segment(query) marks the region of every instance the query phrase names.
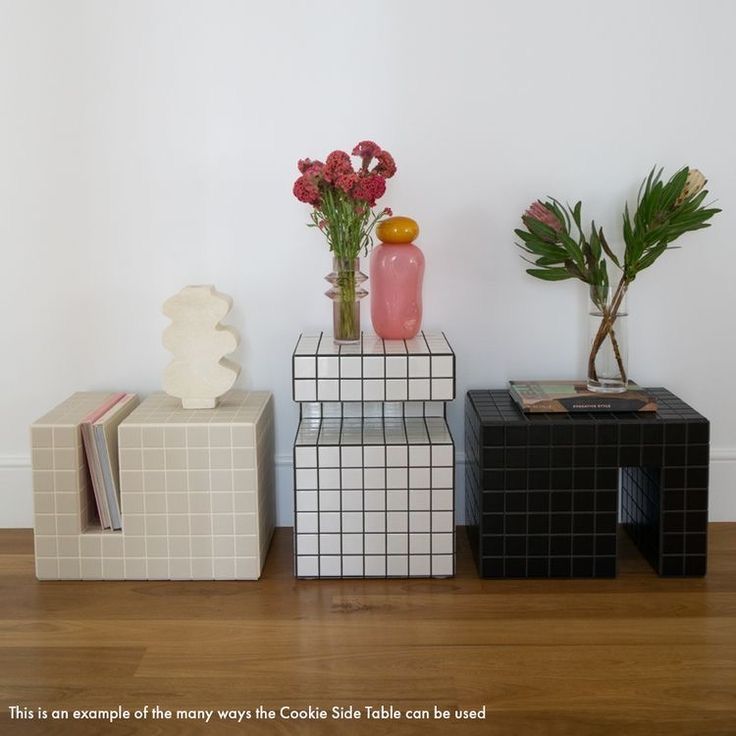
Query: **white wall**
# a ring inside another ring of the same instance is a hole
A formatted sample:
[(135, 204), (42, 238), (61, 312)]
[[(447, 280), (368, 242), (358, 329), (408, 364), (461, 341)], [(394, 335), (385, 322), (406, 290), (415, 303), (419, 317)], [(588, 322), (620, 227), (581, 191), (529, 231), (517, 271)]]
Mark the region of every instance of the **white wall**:
[[(724, 210), (711, 229), (688, 237), (635, 283), (631, 297), (632, 373), (642, 383), (669, 386), (712, 419), (714, 462), (711, 518), (736, 520), (736, 403), (729, 388), (736, 372), (734, 337), (734, 234), (736, 104), (733, 99), (735, 5), (726, 0), (696, 3), (673, 0), (459, 2), (375, 0), (371, 3), (337, 1), (0, 0), (0, 231), (1, 267), (0, 526), (31, 525), (27, 425), (73, 390), (111, 388), (148, 392), (158, 388), (167, 357), (160, 344), (162, 300), (187, 283), (212, 282), (236, 299), (231, 321), (242, 333), (243, 387), (273, 390), (276, 396), (279, 460), (287, 459), (298, 413), (290, 398), (290, 354), (299, 331), (327, 328), (331, 318), (322, 280), (330, 261), (318, 234), (305, 228), (308, 210), (290, 195), (296, 161), (371, 138), (392, 151), (399, 165), (384, 203), (419, 220), (427, 261), (425, 326), (444, 329), (457, 352), (459, 398), (448, 412), (461, 450), (463, 395), (467, 387), (502, 387), (509, 378), (581, 376), (584, 366), (582, 287), (578, 283), (544, 284), (526, 276), (512, 240), (520, 212), (538, 195), (585, 200), (585, 213), (607, 227), (610, 241), (619, 239), (621, 206), (652, 165), (700, 167)], [(290, 523), (290, 476), (285, 465), (279, 468), (279, 524)]]

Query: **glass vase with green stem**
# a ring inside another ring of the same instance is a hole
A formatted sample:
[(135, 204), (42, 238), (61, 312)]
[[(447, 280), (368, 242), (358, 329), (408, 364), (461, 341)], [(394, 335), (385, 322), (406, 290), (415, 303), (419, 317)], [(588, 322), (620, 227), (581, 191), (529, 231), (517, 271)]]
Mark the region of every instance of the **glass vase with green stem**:
[[(623, 304), (631, 284), (640, 272), (651, 266), (683, 234), (711, 226), (708, 221), (721, 210), (704, 205), (706, 178), (696, 169), (683, 167), (665, 182), (661, 178), (662, 170), (653, 169), (640, 187), (633, 217), (625, 204), (623, 216), (623, 240), (625, 245), (623, 257), (617, 256), (609, 245), (603, 232), (593, 221), (587, 233), (582, 224), (582, 202), (577, 202), (574, 206), (564, 205), (554, 198), (534, 202), (521, 217), (524, 227), (514, 230), (521, 242), (516, 244), (525, 252), (524, 259), (533, 265), (526, 272), (541, 280), (556, 281), (577, 278), (588, 285), (596, 325), (592, 333), (587, 368), (587, 383), (590, 390), (602, 392), (617, 392), (626, 390), (629, 378), (619, 327)], [(614, 369), (601, 376), (600, 359), (602, 351), (609, 351)], [(609, 277), (609, 263), (620, 272), (613, 287)]]
[(333, 270), (326, 278), (332, 287), (325, 293), (333, 302), (333, 320), (334, 338), (337, 343), (349, 343), (360, 341), (360, 300), (369, 293), (360, 285), (368, 278), (360, 270), (360, 253), (367, 255), (373, 243), (372, 232), (379, 220), (392, 213), (387, 207), (377, 212), (372, 209), (385, 192), (387, 179), (392, 177), (397, 170), (392, 155), (371, 141), (362, 141), (353, 148), (352, 155), (360, 158), (361, 162), (358, 168), (354, 169), (348, 154), (343, 151), (332, 151), (324, 163), (307, 159), (299, 161), (298, 167), (301, 175), (295, 182), (293, 190), (296, 198), (313, 206), (310, 226), (318, 229), (324, 234), (333, 257)]
[(360, 300), (369, 293), (361, 286), (368, 278), (360, 270), (360, 254), (367, 255), (373, 244), (372, 233), (377, 223), (385, 214), (385, 210), (375, 213), (365, 204), (357, 204), (342, 190), (326, 190), (319, 208), (311, 213), (312, 227), (318, 227), (325, 233), (329, 248), (333, 255), (333, 270), (325, 279), (333, 286), (325, 293), (333, 302), (333, 326), (334, 340), (338, 343), (350, 343), (360, 340)]

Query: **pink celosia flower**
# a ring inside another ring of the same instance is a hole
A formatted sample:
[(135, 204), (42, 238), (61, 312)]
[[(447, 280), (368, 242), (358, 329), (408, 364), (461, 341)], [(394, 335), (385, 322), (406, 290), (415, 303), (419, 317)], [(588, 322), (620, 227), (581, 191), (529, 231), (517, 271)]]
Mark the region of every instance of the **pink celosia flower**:
[(371, 174), (371, 175), (360, 177), (353, 189), (353, 196), (357, 199), (363, 200), (371, 207), (375, 206), (376, 200), (380, 198), (385, 193), (386, 187), (385, 179), (378, 175)]
[(391, 208), (387, 207), (383, 209), (383, 215), (390, 217), (394, 216), (393, 215), (393, 212)]
[(322, 162), (317, 160), (313, 161), (308, 158), (307, 159), (299, 160), (298, 165), (299, 172), (303, 174), (308, 173), (318, 173), (323, 169), (324, 165)]
[(323, 172), (324, 177), (328, 182), (335, 183), (339, 177), (354, 173), (351, 161), (349, 156), (346, 152), (337, 150), (329, 154), (326, 160)]
[(373, 141), (365, 140), (367, 141), (362, 141), (357, 144), (352, 151), (352, 155), (363, 157), (368, 156), (372, 158), (376, 157), (380, 154), (382, 149)]
[(293, 188), (293, 193), (298, 200), (312, 205), (317, 206), (320, 200), (319, 193), (319, 188), (316, 179), (310, 174), (304, 174), (295, 181)]
[(541, 201), (537, 200), (525, 212), (524, 217), (529, 217), (551, 228), (557, 232), (561, 232), (563, 228), (563, 224), (552, 211), (547, 208)]
[(352, 151), (352, 155), (361, 157), (362, 161), (361, 167), (363, 171), (366, 171), (372, 159), (380, 154), (382, 150), (375, 142), (366, 140), (358, 143)]
[(396, 172), (397, 168), (394, 160), (392, 156), (388, 151), (383, 150), (376, 156), (378, 163), (373, 172), (387, 178), (391, 178)]
[(334, 183), (336, 187), (349, 194), (357, 182), (359, 178), (357, 174), (351, 170), (352, 172), (340, 175)]

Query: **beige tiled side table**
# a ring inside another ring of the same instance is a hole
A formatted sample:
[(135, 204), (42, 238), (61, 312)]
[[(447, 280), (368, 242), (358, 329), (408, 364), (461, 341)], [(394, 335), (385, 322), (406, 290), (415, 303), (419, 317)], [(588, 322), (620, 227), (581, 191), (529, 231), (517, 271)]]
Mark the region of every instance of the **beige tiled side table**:
[(119, 426), (122, 531), (102, 531), (98, 525), (79, 428), (82, 418), (106, 399), (106, 393), (78, 393), (32, 425), (37, 576), (41, 579), (251, 579), (260, 577), (274, 528), (273, 400), (270, 393), (232, 390), (211, 410), (183, 410), (178, 400), (160, 392), (149, 397)]

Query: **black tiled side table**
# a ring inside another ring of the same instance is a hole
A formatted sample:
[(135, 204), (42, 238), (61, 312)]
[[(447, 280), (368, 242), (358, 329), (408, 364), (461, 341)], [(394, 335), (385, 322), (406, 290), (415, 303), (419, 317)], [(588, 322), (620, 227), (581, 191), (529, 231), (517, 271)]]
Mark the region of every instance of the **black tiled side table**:
[(465, 422), (466, 474), (466, 524), (481, 577), (613, 577), (616, 573), (616, 526), (619, 518), (635, 543), (660, 576), (702, 576), (706, 573), (709, 421), (665, 388), (647, 389), (657, 398), (658, 412), (647, 413), (522, 414), (506, 390), (480, 390), (467, 393)]

